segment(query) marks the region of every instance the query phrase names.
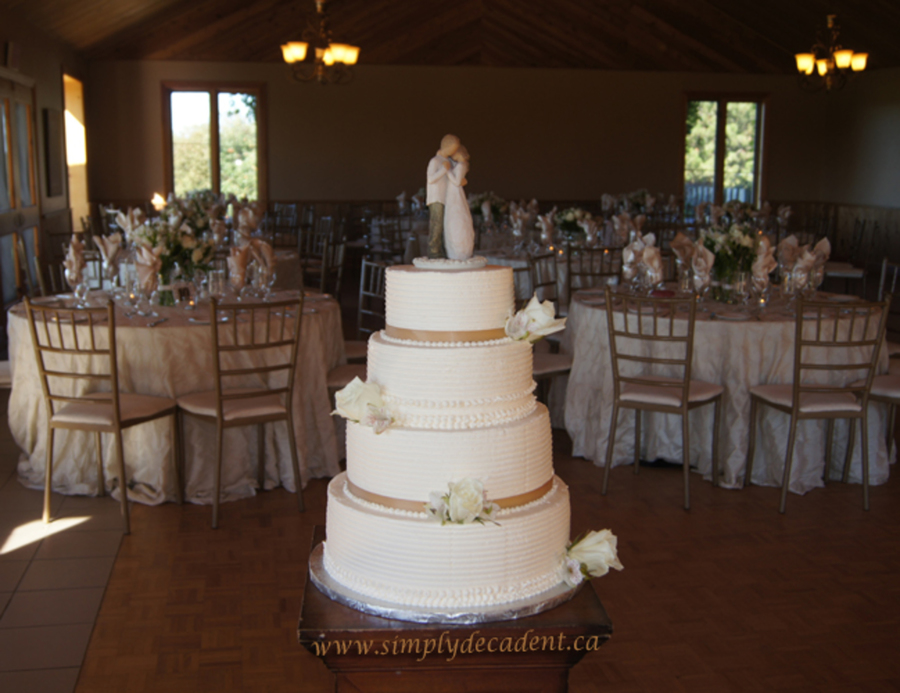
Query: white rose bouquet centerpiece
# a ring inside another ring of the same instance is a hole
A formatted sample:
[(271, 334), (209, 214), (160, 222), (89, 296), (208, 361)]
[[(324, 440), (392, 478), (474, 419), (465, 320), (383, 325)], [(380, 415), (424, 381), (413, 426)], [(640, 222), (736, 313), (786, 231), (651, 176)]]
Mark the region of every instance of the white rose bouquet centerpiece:
[(749, 282), (749, 274), (757, 254), (756, 250), (760, 235), (750, 224), (733, 224), (726, 229), (711, 228), (702, 230), (700, 236), (703, 246), (715, 254), (713, 269), (713, 299), (728, 303), (737, 301), (737, 295), (740, 291), (736, 284)]

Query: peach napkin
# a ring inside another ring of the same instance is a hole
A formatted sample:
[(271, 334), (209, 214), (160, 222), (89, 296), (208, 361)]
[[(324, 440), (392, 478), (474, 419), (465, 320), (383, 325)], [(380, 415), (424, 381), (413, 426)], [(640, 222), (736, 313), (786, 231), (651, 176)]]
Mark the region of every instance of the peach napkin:
[(777, 251), (777, 257), (780, 264), (785, 268), (792, 268), (800, 254), (800, 249), (798, 240), (795, 235), (791, 234), (785, 238), (778, 244)]
[(648, 280), (651, 285), (655, 287), (663, 281), (663, 267), (660, 249), (652, 245), (647, 245), (642, 254), (642, 262), (646, 268)]
[(162, 266), (160, 258), (163, 249), (162, 247), (152, 248), (141, 246), (137, 248), (135, 259), (135, 270), (137, 275), (138, 283), (144, 293), (148, 295), (154, 291), (158, 285), (158, 276)]
[(237, 247), (232, 247), (227, 262), (229, 273), (229, 281), (236, 290), (240, 290), (244, 287), (246, 279), (246, 272), (250, 257), (250, 244)]
[(692, 260), (693, 278), (695, 291), (702, 292), (711, 283), (711, 273), (715, 260), (715, 256), (709, 249), (705, 247), (701, 241), (696, 241)]
[(66, 256), (63, 261), (63, 265), (65, 269), (65, 277), (68, 284), (73, 289), (84, 281), (84, 271), (85, 263), (83, 253), (84, 249), (84, 245), (77, 235), (73, 234), (70, 244), (67, 249)]
[(685, 265), (689, 262), (693, 255), (694, 249), (694, 243), (683, 233), (679, 231), (671, 242), (670, 246), (673, 252), (680, 261)]

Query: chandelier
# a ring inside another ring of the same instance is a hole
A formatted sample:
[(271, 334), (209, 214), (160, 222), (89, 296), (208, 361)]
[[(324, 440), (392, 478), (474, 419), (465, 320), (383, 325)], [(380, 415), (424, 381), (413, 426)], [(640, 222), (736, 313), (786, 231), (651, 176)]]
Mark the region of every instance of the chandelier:
[(821, 32), (809, 53), (799, 53), (795, 56), (801, 87), (811, 91), (839, 89), (846, 84), (848, 72), (860, 72), (866, 69), (868, 53), (856, 53), (852, 50), (842, 48), (839, 42), (839, 28), (834, 14), (827, 15), (827, 36), (823, 39)]
[[(356, 64), (360, 50), (358, 46), (333, 42), (325, 9), (326, 0), (316, 0), (316, 14), (308, 20), (308, 24), (302, 35), (303, 41), (291, 41), (281, 46), (283, 59), (291, 68), (294, 79), (301, 82), (317, 81), (321, 84), (340, 84), (350, 82), (354, 76), (351, 66)], [(309, 47), (313, 49), (313, 61), (306, 61)]]

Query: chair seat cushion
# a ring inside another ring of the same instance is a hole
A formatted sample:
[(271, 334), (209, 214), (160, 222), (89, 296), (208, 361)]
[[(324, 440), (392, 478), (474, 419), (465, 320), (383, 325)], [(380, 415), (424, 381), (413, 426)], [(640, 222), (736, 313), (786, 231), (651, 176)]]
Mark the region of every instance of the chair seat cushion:
[[(258, 396), (227, 400), (223, 400), (223, 419), (227, 422), (232, 422), (236, 420), (278, 415), (286, 413), (282, 395), (274, 394), (267, 394), (268, 390), (257, 388), (232, 388), (223, 390), (223, 395), (258, 393)], [(178, 406), (187, 412), (200, 416), (216, 418), (217, 414), (217, 396), (216, 391), (212, 390), (179, 397), (177, 401)]]
[(344, 387), (357, 377), (364, 381), (366, 380), (366, 366), (363, 364), (347, 364), (336, 367), (329, 372), (327, 378), (327, 388), (335, 390), (340, 389)]
[(367, 356), (367, 341), (361, 340), (347, 340), (344, 342), (346, 358), (350, 361), (364, 360)]
[(540, 353), (533, 353), (533, 377), (538, 378), (566, 374), (571, 370), (573, 359), (572, 355), (568, 354)]
[[(620, 397), (621, 401), (678, 407), (682, 404), (680, 388), (662, 386), (662, 385), (622, 383)], [(690, 380), (688, 397), (690, 403), (706, 402), (724, 393), (724, 387), (702, 381)], [(652, 376), (643, 376), (638, 379), (660, 382), (682, 383), (682, 379)]]
[[(83, 397), (85, 401), (68, 403), (59, 408), (51, 420), (54, 423), (87, 426), (110, 427), (114, 425), (114, 416), (111, 393), (91, 393)], [(126, 393), (119, 393), (121, 425), (125, 427), (137, 421), (148, 420), (164, 415), (176, 406), (176, 401), (170, 398)]]
[[(801, 400), (799, 409), (801, 413), (825, 413), (842, 411), (853, 412), (861, 412), (861, 405), (855, 396), (851, 393), (817, 393), (803, 392), (801, 396)], [(750, 388), (750, 393), (766, 402), (785, 407), (791, 407), (793, 400), (793, 386), (789, 384), (782, 384), (778, 385), (763, 385)]]
[[(872, 387), (870, 392), (872, 396), (895, 399), (900, 399), (900, 375), (894, 374), (875, 376), (873, 379)], [(858, 381), (852, 384), (855, 387), (864, 385), (866, 381)]]

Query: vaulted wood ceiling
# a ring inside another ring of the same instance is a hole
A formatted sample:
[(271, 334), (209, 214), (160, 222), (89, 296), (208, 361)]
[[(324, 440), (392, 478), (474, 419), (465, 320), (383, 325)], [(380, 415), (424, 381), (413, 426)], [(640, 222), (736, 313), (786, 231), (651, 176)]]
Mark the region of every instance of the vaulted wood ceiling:
[[(335, 39), (362, 46), (360, 64), (425, 65), (472, 65), (752, 73), (792, 73), (794, 53), (809, 49), (828, 12), (838, 13), (844, 47), (870, 52), (870, 68), (900, 66), (900, 3), (895, 0), (752, 0), (373, 0), (330, 0), (327, 7)], [(279, 44), (299, 36), (314, 10), (314, 0), (0, 0), (0, 8), (10, 9), (92, 59), (186, 60), (280, 62)]]

